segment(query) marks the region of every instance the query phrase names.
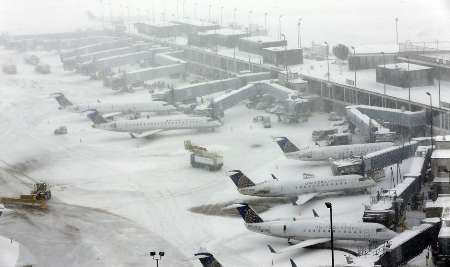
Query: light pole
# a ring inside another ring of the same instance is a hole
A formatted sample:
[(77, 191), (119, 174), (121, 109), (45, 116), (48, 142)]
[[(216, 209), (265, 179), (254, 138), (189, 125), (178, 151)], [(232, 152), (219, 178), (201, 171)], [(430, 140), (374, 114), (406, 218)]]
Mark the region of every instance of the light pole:
[(185, 8), (186, 0), (183, 0), (182, 13), (184, 19), (185, 17)]
[(328, 42), (324, 42), (325, 45), (326, 43), (327, 49), (327, 55), (326, 53), (327, 57), (327, 77), (329, 83), (330, 80), (330, 73), (329, 58), (329, 46)]
[(282, 37), (285, 42), (284, 60), (285, 69), (286, 73), (287, 81), (288, 79), (287, 64), (287, 43), (285, 34), (281, 34)]
[(220, 20), (220, 24), (223, 25), (223, 11), (224, 7), (222, 5), (221, 7)]
[(157, 256), (156, 254), (157, 253), (153, 251), (149, 253), (151, 254), (149, 255), (153, 258), (152, 259), (156, 261), (156, 266), (159, 267), (159, 261), (163, 259), (161, 258), (166, 254), (163, 252), (159, 252)]
[(398, 17), (395, 18), (395, 23), (396, 37), (396, 44), (399, 45), (398, 30)]
[(279, 38), (281, 41), (282, 28), (282, 24), (281, 26), (282, 21), (281, 20), (283, 16), (284, 15), (279, 15)]
[(433, 113), (432, 98), (431, 93), (427, 92), (425, 93), (429, 96), (430, 100), (430, 132), (431, 148), (431, 154), (433, 151)]
[(232, 28), (236, 28), (237, 25), (235, 24), (237, 24), (236, 19), (237, 8), (234, 8), (233, 11), (233, 21), (234, 27)]
[(298, 26), (298, 48), (301, 48), (301, 26), (302, 18), (299, 18), (297, 26)]
[(265, 34), (268, 35), (268, 29), (267, 24), (268, 12), (265, 12), (264, 16), (265, 14), (265, 29), (264, 27), (265, 31)]
[(197, 8), (198, 4), (199, 3), (195, 2), (194, 5), (193, 15), (194, 19), (197, 19), (197, 14), (196, 11), (197, 13)]
[(249, 10), (248, 13), (248, 34), (251, 34), (251, 16), (253, 11), (251, 10)]
[[(439, 72), (438, 79), (438, 105), (440, 108), (441, 104), (441, 66), (439, 64), (440, 63), (438, 59), (437, 61), (438, 61), (438, 74)], [(442, 59), (442, 64), (444, 64), (444, 59)]]
[(332, 204), (330, 202), (326, 202), (325, 205), (330, 211), (330, 226), (331, 242), (332, 260), (332, 267), (334, 267), (334, 235), (333, 231), (334, 231), (333, 227), (332, 214)]
[(409, 111), (411, 111), (411, 88), (410, 71), (410, 64), (409, 57), (407, 57), (407, 72), (408, 70), (407, 74), (408, 90), (408, 97), (409, 107)]
[(211, 22), (211, 8), (212, 8), (211, 4), (209, 4), (208, 15), (208, 22)]
[[(357, 72), (355, 67), (354, 78), (354, 87), (358, 86), (357, 85)], [(351, 47), (353, 51), (353, 55), (356, 56), (356, 51), (355, 47), (351, 46)]]

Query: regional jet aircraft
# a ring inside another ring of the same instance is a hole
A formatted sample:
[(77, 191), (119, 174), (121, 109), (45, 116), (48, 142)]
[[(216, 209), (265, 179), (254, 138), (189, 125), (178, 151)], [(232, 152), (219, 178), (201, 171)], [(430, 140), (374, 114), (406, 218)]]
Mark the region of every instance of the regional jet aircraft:
[(234, 170), (229, 172), (229, 176), (241, 194), (253, 196), (268, 197), (285, 197), (292, 198), (295, 204), (302, 205), (316, 196), (323, 193), (334, 192), (347, 192), (364, 191), (376, 184), (374, 180), (358, 175), (345, 175), (339, 176), (317, 177), (305, 174), (302, 180), (281, 180), (272, 175), (273, 179), (256, 184), (243, 173), (239, 170)]
[(275, 140), (287, 158), (292, 159), (307, 161), (326, 161), (330, 159), (342, 159), (354, 157), (358, 157), (393, 146), (394, 144), (390, 142), (371, 143), (363, 144), (358, 144), (344, 145), (334, 146), (316, 147), (300, 149), (291, 142), (288, 138), (284, 137), (276, 137)]
[(102, 114), (110, 114), (114, 115), (125, 114), (136, 114), (144, 112), (160, 113), (165, 114), (175, 111), (177, 109), (173, 106), (169, 105), (164, 102), (158, 101), (141, 102), (129, 103), (101, 103), (79, 104), (74, 104), (66, 98), (64, 94), (60, 93), (54, 93), (53, 95), (60, 106), (60, 109), (64, 109), (72, 112), (79, 113), (85, 112), (91, 110), (95, 110)]
[[(203, 253), (197, 253), (193, 255), (199, 260), (203, 267), (222, 267), (221, 263), (210, 253), (206, 252), (201, 252)], [(291, 267), (297, 267), (297, 266), (293, 260), (291, 259), (290, 258)]]
[(218, 121), (203, 117), (192, 118), (174, 119), (151, 118), (147, 119), (125, 120), (108, 121), (97, 112), (93, 111), (87, 115), (94, 123), (92, 127), (94, 128), (118, 132), (128, 132), (132, 138), (137, 138), (148, 137), (161, 132), (171, 130), (191, 129), (204, 130), (213, 130), (223, 125)]
[[(306, 218), (281, 219), (265, 221), (246, 203), (235, 204), (235, 206), (245, 223), (246, 228), (257, 233), (277, 237), (300, 241), (301, 242), (281, 250), (276, 250), (269, 246), (272, 253), (283, 253), (289, 251), (325, 243), (330, 242), (330, 226), (329, 222), (318, 217), (315, 211), (315, 218), (308, 219)], [(358, 240), (376, 242), (384, 242), (398, 235), (383, 225), (376, 223), (352, 222), (345, 223), (339, 222), (334, 222), (333, 226), (334, 240)]]

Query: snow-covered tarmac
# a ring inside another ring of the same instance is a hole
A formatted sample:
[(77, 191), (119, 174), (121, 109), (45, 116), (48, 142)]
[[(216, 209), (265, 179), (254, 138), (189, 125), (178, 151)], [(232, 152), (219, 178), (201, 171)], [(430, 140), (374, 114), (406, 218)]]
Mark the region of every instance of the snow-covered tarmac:
[[(278, 147), (272, 140), (273, 136), (287, 136), (295, 143), (302, 146), (312, 145), (311, 132), (315, 129), (330, 126), (325, 114), (315, 114), (308, 122), (296, 125), (279, 124), (273, 117), (273, 128), (263, 129), (261, 125), (252, 122), (252, 118), (261, 112), (238, 106), (225, 112), (225, 126), (211, 133), (203, 133), (192, 131), (179, 131), (163, 133), (149, 139), (131, 139), (128, 134), (103, 131), (91, 128), (91, 122), (82, 115), (58, 110), (56, 101), (49, 96), (52, 92), (62, 91), (75, 102), (114, 101), (151, 100), (147, 91), (138, 91), (133, 94), (116, 94), (111, 89), (102, 87), (102, 83), (71, 72), (64, 72), (55, 53), (38, 53), (43, 61), (52, 64), (52, 73), (48, 75), (35, 74), (32, 67), (22, 63), (23, 54), (0, 49), (0, 58), (18, 64), (18, 74), (14, 76), (0, 75), (1, 84), (0, 97), (0, 146), (1, 194), (15, 195), (28, 191), (31, 182), (23, 173), (35, 179), (42, 179), (51, 185), (54, 198), (47, 212), (31, 212), (21, 209), (17, 215), (0, 220), (0, 234), (16, 240), (27, 247), (40, 266), (141, 266), (154, 264), (146, 253), (153, 250), (166, 252), (161, 266), (200, 266), (191, 256), (202, 249), (214, 253), (224, 266), (273, 266), (289, 266), (289, 256), (302, 266), (322, 266), (330, 263), (329, 251), (307, 249), (281, 256), (272, 256), (266, 246), (283, 247), (287, 245), (287, 241), (260, 235), (247, 231), (240, 217), (207, 216), (189, 211), (192, 207), (246, 199), (236, 192), (234, 185), (225, 174), (227, 170), (240, 169), (257, 181), (270, 178), (270, 172), (282, 179), (300, 179), (303, 173), (332, 174), (327, 164), (295, 161), (285, 159)], [(263, 213), (262, 218), (298, 216), (312, 217), (312, 207), (327, 220), (328, 211), (323, 202), (333, 200), (335, 220), (360, 221), (364, 207), (369, 201), (369, 195), (350, 195), (346, 196), (331, 196), (313, 200), (301, 207), (290, 204), (281, 204)], [(182, 146), (185, 138), (223, 153), (225, 164), (220, 172), (210, 172), (190, 167), (188, 154)], [(62, 136), (53, 136), (53, 130), (62, 125), (67, 126), (69, 134)], [(336, 263), (345, 263), (344, 253), (336, 252)], [(355, 248), (365, 244), (343, 244)]]

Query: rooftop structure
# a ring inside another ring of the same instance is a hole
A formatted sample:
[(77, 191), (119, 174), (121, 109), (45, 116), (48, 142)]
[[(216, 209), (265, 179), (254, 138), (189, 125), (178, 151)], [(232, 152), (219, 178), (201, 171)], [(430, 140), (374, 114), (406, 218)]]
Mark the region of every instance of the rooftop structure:
[(241, 38), (238, 45), (240, 50), (261, 55), (262, 54), (262, 50), (263, 48), (272, 47), (283, 47), (287, 45), (287, 41), (285, 40), (280, 40), (267, 36), (253, 36), (249, 37)]
[(269, 47), (261, 49), (262, 51), (264, 62), (272, 64), (278, 66), (286, 66), (302, 64), (303, 62), (303, 52), (301, 48), (292, 49), (284, 47)]
[(434, 82), (433, 77), (432, 68), (425, 66), (407, 63), (394, 63), (396, 64), (379, 65), (376, 69), (376, 81), (379, 83), (385, 83), (396, 86), (406, 88), (408, 87), (433, 85)]

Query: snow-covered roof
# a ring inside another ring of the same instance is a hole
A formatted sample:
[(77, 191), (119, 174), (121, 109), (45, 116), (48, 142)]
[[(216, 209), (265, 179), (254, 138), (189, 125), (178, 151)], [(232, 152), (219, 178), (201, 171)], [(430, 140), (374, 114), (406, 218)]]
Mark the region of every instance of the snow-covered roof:
[(220, 28), (222, 29), (213, 30), (209, 30), (202, 33), (200, 34), (207, 34), (205, 35), (211, 34), (222, 35), (226, 36), (241, 35), (247, 34), (247, 31), (242, 30), (238, 29), (226, 28)]
[(434, 201), (428, 200), (430, 201), (426, 201), (425, 206), (426, 210), (428, 208), (435, 208), (450, 207), (450, 194), (439, 194), (438, 198)]
[(427, 70), (432, 69), (431, 67), (408, 63), (403, 62), (401, 63), (396, 63), (392, 64), (380, 65), (377, 67), (388, 69), (404, 71), (410, 71), (423, 70)]
[(172, 21), (173, 23), (182, 24), (187, 24), (193, 26), (203, 27), (212, 26), (218, 26), (218, 24), (208, 22), (203, 20), (199, 20), (186, 18), (181, 18), (183, 19), (179, 19)]
[(268, 36), (249, 36), (251, 37), (247, 37), (241, 38), (241, 40), (245, 40), (247, 41), (259, 43), (272, 42), (282, 41), (283, 40), (276, 39), (272, 37)]
[(422, 224), (418, 226), (417, 226), (410, 230), (407, 230), (398, 235), (389, 241), (391, 245), (390, 244), (389, 250), (392, 250), (401, 245), (410, 239), (428, 229), (433, 226), (430, 224)]
[(450, 149), (436, 149), (438, 150), (434, 150), (431, 157), (433, 159), (450, 159)]
[(263, 48), (263, 50), (271, 51), (275, 52), (282, 51), (286, 51), (284, 50), (288, 51), (299, 50), (299, 48), (291, 48), (283, 46), (279, 46), (275, 47), (271, 47)]

